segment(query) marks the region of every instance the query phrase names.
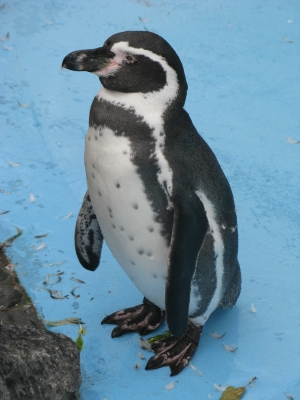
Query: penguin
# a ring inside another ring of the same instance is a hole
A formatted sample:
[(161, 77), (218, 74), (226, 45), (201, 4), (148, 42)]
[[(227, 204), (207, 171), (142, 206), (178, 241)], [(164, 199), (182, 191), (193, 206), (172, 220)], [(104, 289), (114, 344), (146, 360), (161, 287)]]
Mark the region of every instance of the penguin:
[(98, 76), (102, 85), (91, 105), (84, 157), (88, 189), (78, 216), (75, 229), (75, 248), (78, 259), (84, 268), (93, 271), (99, 266), (103, 241), (105, 240), (114, 257), (144, 297), (142, 304), (115, 312), (103, 319), (102, 323), (116, 325), (112, 332), (112, 338), (128, 332), (137, 332), (141, 335), (149, 334), (161, 324), (165, 316), (171, 336), (158, 341), (151, 347), (155, 354), (147, 363), (146, 370), (169, 366), (172, 376), (180, 373), (192, 357), (198, 346), (204, 324), (215, 309), (232, 307), (238, 299), (241, 288), (241, 274), (238, 259), (238, 233), (234, 199), (229, 183), (211, 149), (197, 131), (184, 107), (188, 87), (183, 67), (179, 57), (169, 43), (157, 34), (146, 31), (128, 31), (111, 35), (99, 49), (73, 51), (64, 58), (62, 67), (74, 71), (88, 71)]

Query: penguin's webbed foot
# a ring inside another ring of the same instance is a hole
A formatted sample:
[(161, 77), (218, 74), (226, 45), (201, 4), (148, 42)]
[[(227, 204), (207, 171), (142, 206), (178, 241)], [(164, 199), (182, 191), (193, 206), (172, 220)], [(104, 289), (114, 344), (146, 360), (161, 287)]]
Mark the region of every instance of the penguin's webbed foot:
[(137, 332), (141, 335), (145, 335), (151, 332), (156, 329), (160, 325), (163, 320), (165, 314), (164, 310), (161, 309), (144, 297), (143, 304), (133, 307), (124, 309), (116, 312), (106, 317), (102, 320), (101, 324), (114, 324), (118, 326), (112, 330), (111, 334), (112, 338), (117, 337), (129, 332)]
[(196, 325), (190, 322), (189, 321), (187, 332), (181, 337), (170, 337), (156, 341), (151, 347), (155, 354), (156, 355), (150, 358), (146, 366), (146, 370), (161, 368), (165, 366), (169, 366), (171, 371), (171, 376), (175, 376), (181, 372), (185, 366), (187, 366), (197, 347), (199, 342), (202, 330), (202, 326)]

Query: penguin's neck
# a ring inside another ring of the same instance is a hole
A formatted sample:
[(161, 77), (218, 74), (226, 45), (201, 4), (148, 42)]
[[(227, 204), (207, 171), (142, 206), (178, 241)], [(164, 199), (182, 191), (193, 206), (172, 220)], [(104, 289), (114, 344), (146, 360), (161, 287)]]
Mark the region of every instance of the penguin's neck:
[(124, 109), (134, 112), (137, 116), (142, 118), (151, 128), (158, 129), (163, 125), (163, 117), (168, 108), (172, 108), (174, 111), (182, 109), (182, 100), (183, 95), (179, 89), (177, 79), (173, 79), (169, 85), (167, 85), (162, 89), (158, 91), (147, 93), (124, 93), (110, 90), (103, 87), (100, 89), (96, 96), (97, 99), (106, 101)]

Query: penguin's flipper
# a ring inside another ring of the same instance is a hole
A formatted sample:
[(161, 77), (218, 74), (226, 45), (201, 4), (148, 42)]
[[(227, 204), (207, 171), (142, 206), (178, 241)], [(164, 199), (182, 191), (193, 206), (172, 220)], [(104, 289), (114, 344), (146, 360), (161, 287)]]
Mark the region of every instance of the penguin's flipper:
[(168, 326), (173, 336), (181, 337), (186, 332), (188, 324), (188, 316), (190, 299), (191, 283), (196, 266), (198, 255), (206, 235), (208, 228), (208, 221), (204, 207), (198, 196), (194, 193), (189, 192), (183, 195), (177, 195), (172, 198), (174, 209), (173, 225), (168, 266), (166, 289), (166, 315)]
[(152, 344), (151, 349), (155, 352), (155, 356), (150, 358), (146, 366), (146, 370), (157, 369), (165, 366), (169, 366), (171, 370), (171, 376), (174, 376), (180, 373), (185, 366), (187, 366), (197, 347), (199, 342), (202, 330), (202, 326), (196, 325), (189, 322), (187, 331), (186, 331), (185, 335), (180, 338), (174, 336), (159, 340)]
[(82, 266), (87, 269), (93, 271), (98, 267), (100, 260), (103, 241), (103, 236), (92, 205), (88, 191), (85, 196), (80, 210), (77, 219), (75, 230), (75, 248), (78, 259)]
[(133, 307), (121, 310), (110, 315), (106, 317), (102, 320), (101, 324), (113, 324), (118, 326), (112, 330), (112, 335), (111, 333), (112, 338), (120, 336), (125, 333), (134, 332), (138, 332), (141, 336), (149, 333), (156, 329), (161, 323), (165, 315), (164, 310), (162, 310), (144, 297), (143, 304)]

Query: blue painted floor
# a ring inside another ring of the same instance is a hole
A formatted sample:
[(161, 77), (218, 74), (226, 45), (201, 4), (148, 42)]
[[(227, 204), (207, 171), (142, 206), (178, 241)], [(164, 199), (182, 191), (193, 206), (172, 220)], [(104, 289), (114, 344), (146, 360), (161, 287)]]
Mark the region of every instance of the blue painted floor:
[[(243, 386), (255, 375), (258, 379), (246, 390), (245, 399), (284, 400), (287, 394), (300, 399), (300, 348), (299, 269), (300, 217), (299, 213), (300, 137), (299, 111), (300, 105), (300, 0), (254, 0), (232, 1), (179, 0), (167, 1), (149, 0), (100, 1), (92, 0), (87, 3), (69, 0), (9, 0), (0, 9), (0, 37), (10, 34), (8, 41), (0, 41), (0, 127), (0, 212), (10, 211), (0, 216), (0, 242), (16, 233), (15, 225), (23, 230), (23, 234), (8, 251), (20, 278), (40, 313), (47, 321), (79, 316), (85, 322), (86, 332), (81, 358), (83, 380), (80, 392), (82, 400), (147, 399), (219, 399), (222, 393), (215, 389), (214, 384)], [(112, 257), (108, 249), (104, 248), (101, 265), (94, 274), (83, 270), (78, 263), (73, 246), (73, 233), (77, 214), (86, 188), (83, 158), (84, 141), (90, 104), (100, 85), (97, 77), (86, 73), (75, 73), (59, 69), (64, 56), (73, 50), (99, 47), (110, 34), (126, 30), (142, 30), (146, 28), (161, 35), (175, 48), (182, 60), (189, 85), (186, 108), (198, 130), (215, 152), (232, 186), (238, 211), (240, 242), (239, 258), (243, 277), (242, 292), (235, 309), (215, 312), (205, 326), (200, 345), (191, 363), (201, 374), (189, 367), (176, 377), (170, 378), (168, 368), (148, 372), (143, 369), (151, 354), (139, 348), (138, 334), (127, 335), (114, 340), (110, 338), (111, 326), (101, 326), (100, 322), (105, 315), (121, 308), (139, 304), (143, 298)], [(50, 287), (70, 297), (61, 301), (52, 299), (43, 284), (47, 274), (64, 271), (61, 282)], [(51, 330), (65, 333), (75, 340), (79, 334), (77, 325), (68, 325)], [(208, 332), (226, 333), (223, 339), (214, 339)], [(226, 351), (223, 344), (239, 347), (234, 353)], [(75, 294), (81, 295), (77, 299), (69, 293), (76, 286)], [(165, 386), (174, 382), (174, 388), (168, 391)], [(72, 277), (84, 280), (85, 284), (75, 282)], [(139, 350), (147, 359), (142, 361), (138, 355)], [(47, 233), (45, 238), (34, 237)], [(137, 362), (141, 369), (133, 368)]]

